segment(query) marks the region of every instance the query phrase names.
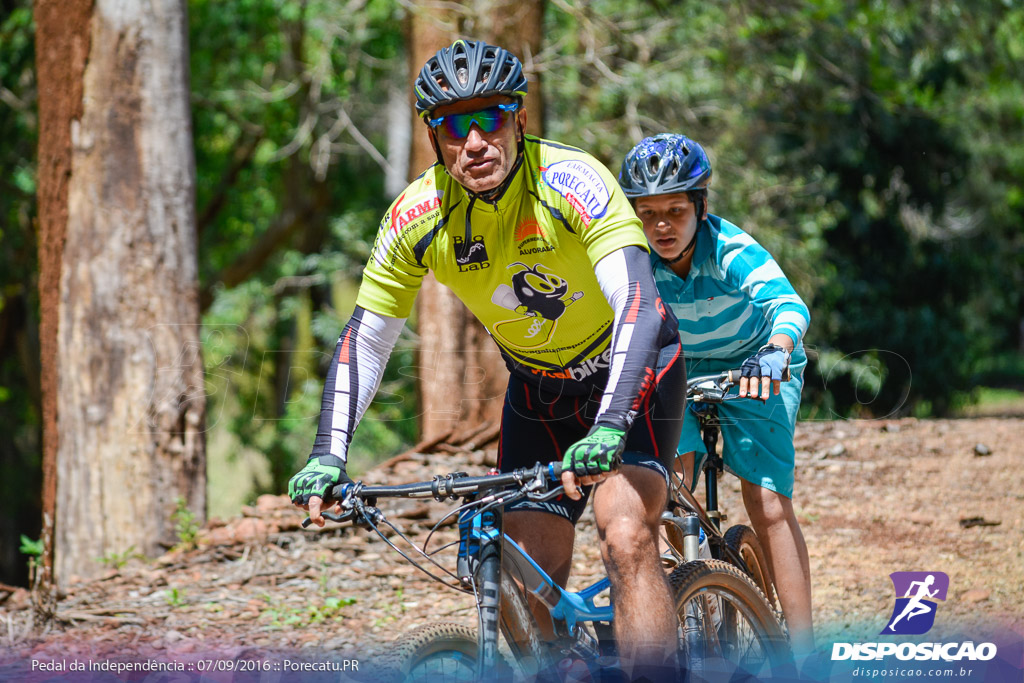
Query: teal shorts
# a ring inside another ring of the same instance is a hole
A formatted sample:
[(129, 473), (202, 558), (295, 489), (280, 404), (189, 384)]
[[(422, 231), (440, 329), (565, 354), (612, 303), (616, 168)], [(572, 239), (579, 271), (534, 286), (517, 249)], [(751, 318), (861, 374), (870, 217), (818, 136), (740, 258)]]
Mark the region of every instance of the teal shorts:
[[(801, 348), (792, 357), (790, 368), (791, 380), (780, 384), (780, 395), (772, 395), (767, 402), (750, 399), (731, 399), (717, 406), (720, 418), (725, 469), (744, 480), (791, 498), (793, 493), (795, 453), (793, 438), (800, 402), (806, 358)], [(697, 452), (695, 460), (699, 464), (707, 452), (700, 435), (698, 420), (692, 410), (694, 404), (688, 403), (677, 453)], [(738, 387), (733, 387), (728, 394), (738, 394)], [(707, 373), (696, 371), (694, 375)]]

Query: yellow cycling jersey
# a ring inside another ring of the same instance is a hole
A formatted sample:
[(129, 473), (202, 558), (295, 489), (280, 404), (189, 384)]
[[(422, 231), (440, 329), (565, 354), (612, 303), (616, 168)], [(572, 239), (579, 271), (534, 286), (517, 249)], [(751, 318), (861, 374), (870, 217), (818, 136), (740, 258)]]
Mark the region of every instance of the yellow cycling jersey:
[(407, 318), (423, 278), (429, 269), (468, 306), (502, 350), (511, 367), (545, 377), (581, 381), (609, 365), (613, 312), (600, 287), (593, 266), (613, 251), (633, 245), (649, 250), (641, 224), (612, 174), (595, 158), (578, 149), (526, 135), (522, 162), (502, 195), (493, 201), (471, 194), (449, 176), (442, 164), (436, 164), (410, 184), (383, 217), (363, 278), (356, 305), (379, 315)]

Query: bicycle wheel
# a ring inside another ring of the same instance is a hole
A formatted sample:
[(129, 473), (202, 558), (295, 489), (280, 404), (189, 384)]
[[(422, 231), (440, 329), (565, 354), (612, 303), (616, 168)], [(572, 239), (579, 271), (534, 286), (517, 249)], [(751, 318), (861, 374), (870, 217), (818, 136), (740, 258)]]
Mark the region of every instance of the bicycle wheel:
[(500, 591), (501, 604), (499, 618), (499, 626), (504, 639), (517, 663), (526, 677), (533, 676), (547, 665), (546, 658), (547, 649), (523, 592), (515, 582), (507, 573), (502, 572)]
[(669, 577), (675, 598), (679, 627), (680, 646), (687, 667), (696, 674), (710, 674), (731, 673), (741, 670), (757, 679), (769, 675), (774, 668), (789, 661), (790, 654), (784, 633), (774, 611), (760, 590), (748, 575), (733, 565), (721, 560), (697, 560), (680, 565)]
[(764, 552), (754, 531), (748, 525), (734, 525), (728, 529), (724, 536), (724, 543), (741, 558), (746, 566), (740, 568), (746, 570), (763, 593), (769, 605), (775, 608), (775, 593), (770, 571)]
[(478, 645), (476, 632), (471, 628), (462, 624), (450, 623), (434, 623), (418, 627), (397, 640), (388, 658), (380, 664), (387, 671), (389, 680), (408, 682), (456, 683), (477, 680)]

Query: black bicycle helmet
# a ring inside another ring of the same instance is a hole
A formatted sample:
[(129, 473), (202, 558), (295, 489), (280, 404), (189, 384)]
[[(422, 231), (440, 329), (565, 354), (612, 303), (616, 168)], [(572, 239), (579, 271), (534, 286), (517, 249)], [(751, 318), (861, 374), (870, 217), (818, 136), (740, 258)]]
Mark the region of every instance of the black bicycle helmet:
[(711, 181), (712, 169), (707, 155), (701, 145), (683, 135), (663, 133), (652, 137), (645, 138), (626, 155), (619, 176), (619, 182), (625, 195), (631, 199), (648, 196), (706, 190)]
[(458, 101), (501, 94), (516, 98), (523, 98), (527, 92), (527, 81), (523, 73), (521, 62), (515, 55), (503, 48), (488, 44), (482, 41), (460, 40), (440, 50), (426, 62), (415, 82), (416, 108), (421, 117), (425, 117), (439, 106)]

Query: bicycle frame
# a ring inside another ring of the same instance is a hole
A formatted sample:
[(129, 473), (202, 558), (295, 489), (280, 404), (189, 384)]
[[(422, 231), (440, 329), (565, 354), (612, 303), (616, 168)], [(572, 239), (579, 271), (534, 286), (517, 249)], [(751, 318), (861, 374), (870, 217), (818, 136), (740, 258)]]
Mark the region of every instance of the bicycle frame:
[[(722, 524), (728, 517), (719, 509), (718, 494), (719, 475), (724, 472), (724, 461), (717, 451), (717, 444), (720, 433), (720, 424), (717, 405), (724, 401), (729, 388), (738, 380), (739, 370), (732, 370), (720, 374), (691, 378), (688, 383), (688, 398), (697, 404), (696, 413), (702, 438), (707, 454), (700, 467), (705, 483), (705, 506), (701, 504), (685, 486), (672, 486), (670, 493), (670, 507), (684, 510), (687, 514), (681, 517), (670, 511), (663, 514), (663, 522), (674, 524), (685, 537), (696, 533), (696, 529), (690, 530), (686, 522), (688, 517), (695, 516), (708, 535), (713, 557), (728, 560), (741, 567), (746, 567), (744, 561), (723, 543)], [(696, 551), (684, 550), (683, 555), (687, 561), (696, 559)], [(728, 381), (728, 385), (723, 386), (723, 380)]]
[(598, 606), (594, 601), (597, 596), (610, 587), (610, 582), (607, 576), (578, 592), (570, 592), (557, 585), (515, 541), (505, 535), (504, 540), (504, 554), (502, 558), (502, 569), (522, 582), (524, 589), (538, 598), (550, 611), (555, 628), (556, 637), (576, 637), (577, 622), (611, 622), (614, 617), (612, 605)]
[(559, 586), (511, 537), (499, 532), (502, 526), (503, 506), (487, 510), (466, 509), (460, 516), (459, 525), (460, 539), (457, 575), (465, 582), (481, 589), (476, 591), (479, 614), (478, 646), (480, 654), (477, 673), (482, 679), (494, 672), (497, 665), (498, 620), (500, 605), (500, 570), (519, 582), (525, 591), (537, 597), (550, 613), (556, 639), (574, 641), (579, 637), (579, 624), (583, 622), (612, 622), (614, 618), (612, 605), (599, 606), (594, 603), (597, 596), (609, 589), (610, 581), (606, 576), (579, 592), (568, 591)]
[[(477, 675), (482, 679), (490, 679), (497, 670), (500, 658), (497, 648), (502, 572), (521, 583), (523, 590), (536, 596), (550, 612), (557, 640), (580, 642), (580, 623), (608, 624), (614, 617), (612, 605), (598, 606), (594, 600), (611, 585), (607, 577), (578, 592), (565, 591), (513, 540), (501, 532), (505, 505), (524, 496), (528, 490), (538, 491), (544, 479), (556, 483), (560, 474), (560, 462), (506, 474), (471, 478), (464, 473), (454, 473), (426, 482), (405, 485), (364, 487), (360, 484), (339, 485), (332, 490), (330, 499), (337, 500), (357, 499), (361, 496), (432, 498), (439, 501), (463, 499), (466, 503), (458, 517), (459, 546), (456, 576), (461, 584), (476, 596), (479, 621)], [(342, 516), (324, 512), (324, 517), (333, 521), (375, 522), (385, 518), (375, 507), (357, 504)], [(561, 493), (561, 486), (540, 495), (539, 500)]]

